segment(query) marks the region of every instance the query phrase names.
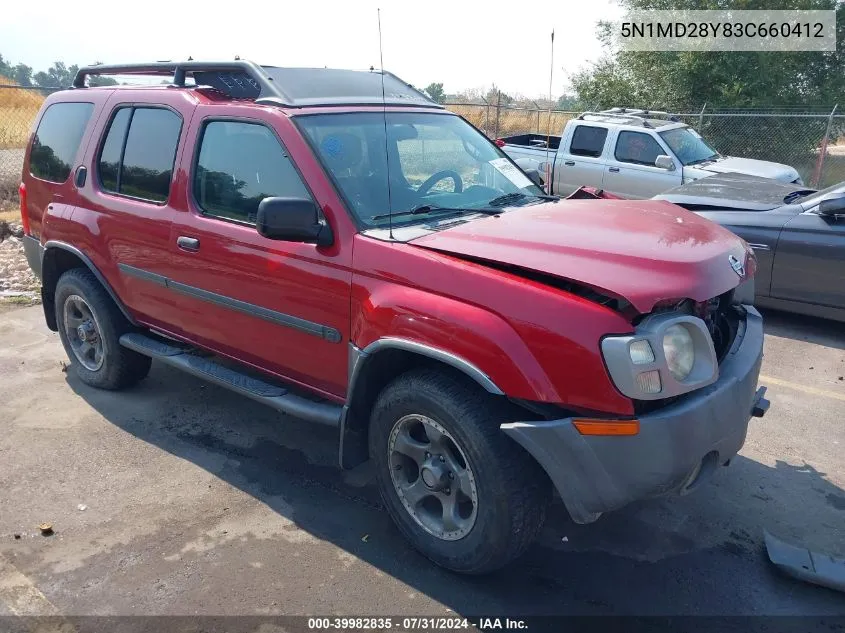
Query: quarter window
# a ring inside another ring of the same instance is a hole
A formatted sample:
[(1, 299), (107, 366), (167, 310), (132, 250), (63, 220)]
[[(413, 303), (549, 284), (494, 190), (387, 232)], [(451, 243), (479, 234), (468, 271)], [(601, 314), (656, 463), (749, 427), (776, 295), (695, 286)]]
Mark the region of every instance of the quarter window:
[(204, 214), (221, 218), (255, 224), (259, 203), (266, 197), (286, 197), (307, 198), (311, 197), (289, 156), (272, 131), (260, 124), (234, 121), (213, 121), (206, 124), (202, 136), (194, 173), (193, 188), (196, 201)]
[(601, 157), (608, 132), (607, 128), (583, 125), (578, 125), (574, 131), (572, 140), (570, 146), (570, 153), (574, 155), (593, 157)]
[(628, 132), (624, 131), (619, 134), (616, 146), (615, 153), (615, 157), (618, 161), (642, 165), (654, 166), (657, 157), (666, 153), (661, 147), (650, 135), (637, 132)]
[(30, 173), (37, 178), (57, 183), (64, 183), (69, 176), (86, 127), (94, 108), (92, 103), (66, 102), (50, 105), (43, 115), (35, 134), (30, 155)]
[(128, 107), (119, 109), (113, 118), (100, 154), (99, 165), (100, 182), (106, 191), (160, 203), (166, 201), (169, 195), (174, 162), (180, 134), (182, 120), (179, 115), (170, 110), (162, 108), (139, 108)]

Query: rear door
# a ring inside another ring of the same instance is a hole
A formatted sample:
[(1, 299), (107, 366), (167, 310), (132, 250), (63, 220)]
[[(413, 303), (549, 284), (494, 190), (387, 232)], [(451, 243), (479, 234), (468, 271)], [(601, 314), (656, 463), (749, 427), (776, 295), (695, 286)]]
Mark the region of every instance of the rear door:
[(567, 195), (573, 192), (581, 186), (603, 187), (604, 155), (609, 132), (608, 128), (599, 124), (589, 123), (578, 123), (573, 125), (573, 130), (563, 141), (566, 145), (563, 152), (558, 154), (555, 163), (555, 176), (553, 192), (557, 195)]
[(845, 309), (845, 219), (818, 215), (817, 208), (796, 216), (785, 224), (778, 243), (774, 259), (771, 296), (776, 298), (823, 306)]
[(87, 183), (80, 190), (79, 204), (74, 211), (74, 224), (81, 230), (73, 242), (89, 255), (136, 317), (148, 325), (167, 330), (176, 319), (177, 309), (164, 286), (163, 277), (172, 256), (169, 244), (170, 226), (176, 204), (174, 168), (183, 146), (184, 134), (195, 108), (194, 100), (183, 91), (162, 90), (149, 91), (115, 92), (99, 120), (96, 141), (89, 144), (86, 154)]
[(616, 136), (614, 144), (606, 163), (603, 184), (604, 189), (611, 193), (627, 198), (646, 199), (682, 184), (682, 170), (678, 167), (672, 172), (655, 166), (655, 160), (660, 155), (673, 155), (651, 133), (628, 130), (620, 130)]

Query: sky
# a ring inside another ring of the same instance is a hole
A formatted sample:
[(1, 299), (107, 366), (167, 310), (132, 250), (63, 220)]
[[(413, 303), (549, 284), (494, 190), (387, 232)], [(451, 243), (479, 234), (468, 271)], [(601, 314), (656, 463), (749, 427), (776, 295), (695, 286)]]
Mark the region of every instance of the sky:
[(601, 55), (601, 47), (595, 36), (597, 20), (617, 18), (622, 11), (613, 0), (544, 0), (523, 2), (487, 0), (469, 2), (390, 0), (316, 0), (301, 2), (246, 0), (183, 3), (178, 0), (148, 0), (126, 3), (109, 0), (85, 0), (85, 10), (70, 10), (66, 0), (5, 2), (0, 23), (0, 54), (14, 63), (22, 62), (43, 71), (55, 61), (82, 65), (93, 62), (120, 63), (162, 60), (243, 58), (270, 65), (365, 69), (379, 64), (377, 7), (381, 9), (384, 67), (418, 87), (441, 81), (447, 93), (496, 85), (506, 92), (535, 98), (549, 94), (551, 31), (555, 30), (553, 93), (556, 98), (568, 88), (568, 76)]

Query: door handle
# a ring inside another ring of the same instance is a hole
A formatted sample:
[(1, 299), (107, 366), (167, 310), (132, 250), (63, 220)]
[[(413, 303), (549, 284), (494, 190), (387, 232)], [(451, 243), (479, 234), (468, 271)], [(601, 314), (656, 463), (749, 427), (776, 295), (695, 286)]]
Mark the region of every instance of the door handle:
[(610, 172), (612, 172), (616, 173), (620, 171), (621, 170), (617, 167), (611, 167), (607, 170)]
[(564, 165), (569, 166), (573, 166), (575, 165), (575, 161), (570, 160), (566, 160), (565, 162), (564, 160)]
[(184, 250), (189, 251), (198, 251), (199, 249), (200, 243), (198, 239), (185, 236), (179, 236), (176, 242), (178, 247)]

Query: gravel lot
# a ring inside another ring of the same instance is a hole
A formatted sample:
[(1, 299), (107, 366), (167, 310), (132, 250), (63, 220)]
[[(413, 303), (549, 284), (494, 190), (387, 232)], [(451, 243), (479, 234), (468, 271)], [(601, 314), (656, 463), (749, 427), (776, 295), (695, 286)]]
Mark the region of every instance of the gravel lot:
[(20, 179), (23, 162), (25, 154), (25, 149), (0, 149), (0, 182), (7, 180), (19, 181)]
[[(0, 485), (0, 613), (84, 615), (143, 614), (447, 614), (452, 613), (653, 615), (676, 614), (845, 614), (843, 595), (783, 577), (766, 561), (761, 534), (764, 528), (786, 540), (845, 557), (845, 335), (840, 324), (769, 313), (762, 384), (769, 384), (772, 406), (766, 418), (752, 420), (747, 444), (731, 466), (690, 496), (641, 503), (604, 517), (590, 527), (573, 525), (558, 505), (539, 541), (523, 559), (505, 571), (483, 578), (463, 578), (437, 569), (407, 547), (383, 511), (366, 466), (347, 473), (335, 469), (334, 433), (296, 420), (283, 418), (266, 408), (155, 363), (149, 379), (121, 394), (91, 390), (61, 368), (65, 357), (56, 335), (46, 329), (40, 307), (8, 309), (0, 316), (0, 382), (3, 386)], [(55, 535), (41, 537), (37, 525), (51, 521)]]

